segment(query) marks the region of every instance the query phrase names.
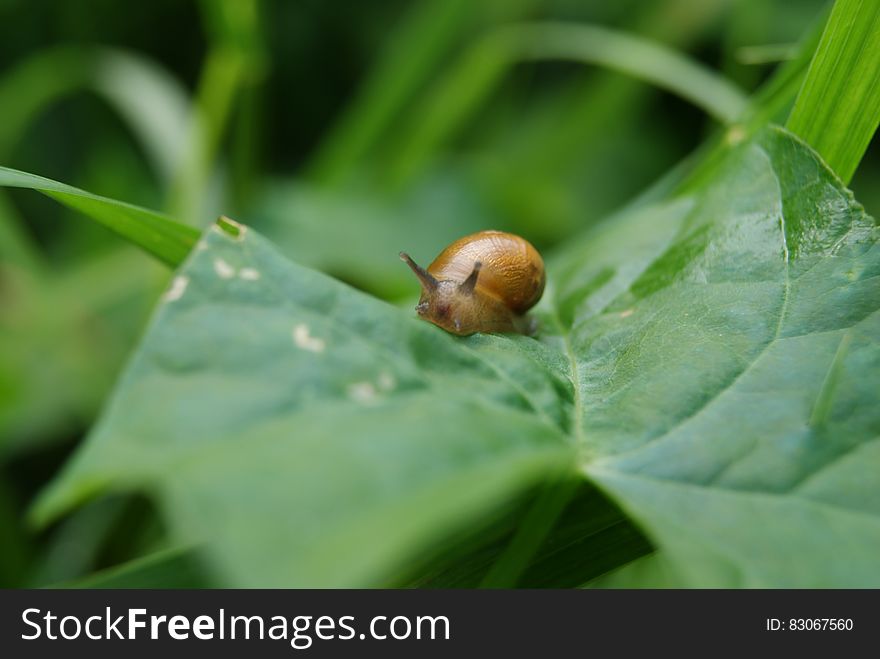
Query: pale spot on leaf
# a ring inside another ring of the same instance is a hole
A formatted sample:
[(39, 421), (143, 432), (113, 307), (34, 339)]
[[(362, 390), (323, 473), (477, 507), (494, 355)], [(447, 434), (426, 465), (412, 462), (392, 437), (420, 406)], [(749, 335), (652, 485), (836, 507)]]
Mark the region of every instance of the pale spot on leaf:
[(239, 277), (244, 280), (253, 281), (259, 280), (261, 276), (259, 271), (253, 268), (242, 268), (239, 273)]
[(295, 345), (301, 349), (317, 353), (323, 352), (325, 348), (325, 340), (316, 337), (312, 337), (308, 326), (304, 324), (297, 324), (293, 329), (292, 334)]
[(235, 274), (235, 269), (229, 264), (221, 258), (215, 259), (213, 264), (216, 274), (220, 277), (224, 279), (232, 278)]
[(349, 386), (347, 389), (348, 396), (353, 400), (360, 403), (369, 403), (376, 399), (377, 393), (376, 389), (372, 383), (368, 382), (358, 382)]
[(163, 296), (163, 299), (166, 303), (180, 299), (183, 295), (189, 282), (188, 277), (180, 275), (174, 278), (169, 288)]
[(634, 309), (630, 308), (620, 313), (620, 318), (626, 318), (630, 316), (634, 313)]
[(378, 378), (378, 386), (380, 390), (384, 391), (388, 391), (394, 388), (396, 384), (394, 376), (387, 372), (382, 371)]

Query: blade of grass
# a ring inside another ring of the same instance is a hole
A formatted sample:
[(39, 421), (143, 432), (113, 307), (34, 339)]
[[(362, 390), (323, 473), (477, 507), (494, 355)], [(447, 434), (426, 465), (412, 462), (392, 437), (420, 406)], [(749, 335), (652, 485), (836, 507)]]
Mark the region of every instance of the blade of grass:
[[(107, 101), (127, 124), (159, 176), (167, 180), (184, 147), (181, 133), (186, 130), (185, 120), (189, 102), (184, 90), (165, 70), (143, 56), (108, 48), (64, 45), (44, 50), (17, 63), (0, 80), (0, 105), (3, 109), (3, 121), (0, 125), (0, 160), (8, 159), (33, 123), (45, 110), (65, 97), (91, 89)], [(0, 253), (5, 259), (36, 272), (46, 267), (42, 255), (26, 230), (17, 210), (4, 198), (0, 198)], [(150, 97), (150, 103), (144, 104), (143, 97)]]
[[(42, 52), (10, 68), (0, 81), (0, 106), (3, 110), (3, 120), (0, 124), (0, 158), (8, 158), (14, 146), (25, 132), (28, 125), (49, 103), (86, 84), (93, 59), (80, 48), (60, 48)], [(45, 264), (37, 246), (25, 230), (13, 206), (4, 199), (0, 199), (0, 255), (11, 262), (37, 273)]]
[(174, 267), (180, 264), (201, 235), (196, 229), (179, 223), (160, 213), (97, 195), (43, 177), (0, 166), (0, 187), (26, 188), (38, 191), (75, 210), (79, 211), (135, 244), (165, 263)]
[[(530, 122), (526, 115), (518, 124), (518, 132), (507, 159), (513, 167), (521, 168), (520, 179), (528, 179), (534, 171), (544, 172), (550, 179), (562, 179), (586, 154), (595, 153), (597, 146), (607, 133), (606, 125), (620, 122), (622, 117), (631, 116), (630, 124), (639, 121), (639, 109), (647, 104), (645, 96), (653, 90), (630, 77), (620, 76), (611, 71), (598, 71), (593, 75), (583, 76), (571, 96), (556, 101), (561, 111), (552, 112), (548, 120), (539, 115)], [(685, 51), (708, 33), (728, 9), (729, 0), (706, 0), (696, 5), (689, 0), (669, 0), (661, 3), (636, 3), (631, 20), (625, 27), (627, 31), (664, 44), (679, 51)]]
[(739, 47), (735, 52), (735, 57), (738, 62), (745, 65), (758, 65), (790, 60), (797, 56), (798, 48), (797, 44), (787, 43), (779, 44), (765, 44)]
[(410, 177), (436, 148), (453, 134), (492, 92), (506, 72), (517, 62), (532, 60), (567, 60), (602, 66), (640, 79), (684, 97), (724, 123), (733, 122), (746, 108), (746, 97), (737, 87), (698, 63), (662, 45), (630, 34), (595, 26), (547, 22), (507, 26), (490, 33), (469, 50), (413, 116), (418, 117), (407, 133), (391, 169), (390, 180), (396, 185)]
[(559, 23), (546, 23), (522, 27), (522, 33), (510, 37), (519, 41), (519, 58), (523, 60), (567, 60), (597, 65), (629, 75), (671, 92), (689, 101), (723, 123), (730, 123), (739, 116), (746, 106), (746, 96), (738, 87), (698, 62), (662, 45), (637, 36), (594, 26)]
[(791, 106), (798, 93), (820, 40), (828, 15), (827, 6), (814, 20), (805, 35), (801, 38), (793, 57), (781, 64), (774, 72), (773, 76), (755, 93), (750, 101), (749, 108), (739, 122), (755, 128), (760, 127), (770, 121), (782, 121), (787, 108)]
[[(809, 29), (800, 41), (794, 58), (782, 63), (750, 99), (746, 110), (736, 123), (711, 137), (693, 153), (628, 204), (627, 209), (645, 205), (671, 195), (680, 194), (699, 186), (723, 160), (731, 145), (738, 143), (769, 122), (779, 121), (793, 102), (801, 85), (821, 36), (828, 14), (827, 8), (820, 12)], [(608, 221), (613, 221), (613, 214)]]
[(880, 122), (880, 0), (837, 0), (834, 6), (787, 124), (787, 128), (801, 137), (818, 152), (846, 184), (850, 181)]
[(640, 197), (641, 201), (648, 202), (674, 190), (680, 193), (699, 187), (723, 160), (730, 147), (744, 140), (770, 122), (778, 122), (782, 120), (798, 93), (822, 33), (827, 17), (827, 10), (822, 10), (799, 44), (797, 53), (794, 58), (783, 63), (776, 69), (771, 77), (751, 98), (748, 107), (739, 120), (722, 134), (715, 135), (669, 174)]
[(387, 126), (396, 112), (417, 86), (423, 82), (437, 62), (448, 50), (454, 38), (473, 11), (473, 5), (466, 0), (433, 0), (415, 6), (382, 55), (361, 89), (315, 156), (311, 168), (311, 175), (321, 183), (332, 184), (344, 178)]
[(35, 561), (27, 583), (27, 587), (37, 587), (78, 578), (91, 572), (109, 532), (124, 511), (124, 500), (119, 498), (104, 498), (80, 509), (60, 523), (42, 549), (41, 554)]
[(111, 106), (128, 125), (153, 167), (163, 179), (168, 179), (183, 151), (189, 100), (185, 91), (178, 81), (159, 65), (142, 55), (112, 48), (75, 46), (58, 46), (38, 53), (15, 65), (0, 81), (0, 106), (4, 109), (0, 132), (0, 158), (8, 158), (35, 119), (46, 109), (68, 95), (87, 90), (95, 92)]
[(7, 157), (33, 119), (46, 107), (61, 97), (87, 85), (93, 71), (95, 54), (91, 49), (72, 46), (65, 46), (42, 51), (11, 67), (0, 81), (0, 105), (3, 109), (3, 121), (0, 125), (0, 155)]
[(202, 207), (217, 155), (234, 107), (243, 87), (250, 81), (260, 77), (265, 69), (265, 60), (261, 48), (258, 5), (252, 0), (223, 0), (219, 2), (202, 2), (201, 6), (211, 42), (198, 86), (185, 157), (172, 183), (168, 205), (169, 213), (189, 224), (200, 225)]
[(260, 152), (266, 138), (263, 122), (266, 108), (266, 97), (264, 79), (248, 79), (241, 91), (231, 129), (231, 140), (229, 158), (229, 182), (228, 203), (233, 210), (247, 207), (261, 183)]
[(737, 58), (738, 48), (751, 42), (765, 42), (769, 39), (770, 31), (774, 23), (774, 3), (769, 3), (762, 0), (739, 0), (730, 7), (729, 13), (724, 19), (720, 41), (721, 53), (719, 67), (725, 76), (747, 89), (754, 89), (760, 81), (761, 72), (758, 68), (746, 66)]
[(481, 582), (481, 588), (511, 588), (516, 586), (519, 579), (530, 563), (581, 483), (570, 479), (551, 481), (547, 483), (524, 518), (512, 540), (506, 547)]
[[(597, 180), (585, 174), (589, 171), (607, 171), (608, 150), (618, 151), (612, 146), (639, 133), (657, 90), (634, 78), (605, 69), (574, 71), (569, 80), (521, 108), (511, 107), (505, 114), (508, 128), (494, 136), (476, 133), (479, 152), (493, 154), (476, 167), (492, 203), (510, 217), (515, 226), (526, 228), (539, 240), (556, 242), (573, 230), (606, 215), (640, 189), (637, 177), (615, 177), (616, 183), (598, 198), (589, 191)], [(696, 5), (689, 0), (667, 0), (661, 3), (638, 3), (628, 11), (626, 21), (617, 28), (685, 53), (697, 42), (703, 42), (729, 12), (730, 0), (706, 0)], [(498, 103), (492, 102), (485, 110), (486, 116), (478, 121), (488, 121), (498, 113)], [(589, 181), (586, 187), (571, 183), (574, 171)], [(542, 72), (529, 70), (521, 73), (531, 77)], [(639, 139), (640, 148), (646, 148), (647, 142)], [(661, 150), (650, 149), (649, 153), (660, 155)]]
[(487, 7), (463, 0), (432, 0), (417, 4), (404, 19), (401, 29), (397, 30), (361, 88), (318, 151), (310, 164), (310, 174), (318, 183), (335, 184), (348, 176), (393, 123), (403, 107), (426, 81), (431, 79), (438, 62), (452, 50), (457, 42), (485, 18), (500, 22), (523, 18), (541, 0), (506, 0), (487, 11)]
[(138, 142), (162, 182), (167, 184), (184, 156), (185, 141), (190, 100), (186, 91), (177, 79), (159, 65), (140, 55), (113, 49), (97, 49), (95, 53), (94, 70), (89, 85), (108, 100), (138, 138)]

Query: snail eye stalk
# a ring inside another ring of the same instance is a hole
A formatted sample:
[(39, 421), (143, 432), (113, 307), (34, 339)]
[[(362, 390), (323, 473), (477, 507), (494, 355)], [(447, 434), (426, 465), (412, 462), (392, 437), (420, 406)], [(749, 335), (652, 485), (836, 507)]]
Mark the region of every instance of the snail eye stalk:
[(426, 270), (414, 262), (410, 256), (404, 252), (400, 252), (399, 256), (411, 269), (416, 275), (425, 289), (429, 291), (437, 290), (438, 285), (438, 281)]
[(477, 261), (474, 265), (471, 273), (463, 283), (459, 285), (459, 291), (464, 294), (471, 295), (473, 294), (482, 266), (482, 262)]

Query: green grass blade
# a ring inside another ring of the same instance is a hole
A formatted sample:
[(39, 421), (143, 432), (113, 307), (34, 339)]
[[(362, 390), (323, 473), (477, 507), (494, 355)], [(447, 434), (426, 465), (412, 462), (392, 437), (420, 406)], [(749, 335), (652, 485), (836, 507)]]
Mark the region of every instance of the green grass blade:
[(482, 588), (511, 588), (516, 586), (521, 576), (534, 558), (581, 483), (566, 477), (566, 480), (548, 482), (527, 514), (510, 543), (490, 569), (481, 583)]
[(31, 189), (40, 192), (73, 209), (79, 211), (143, 249), (165, 263), (175, 267), (181, 263), (201, 235), (196, 229), (179, 223), (160, 213), (90, 193), (46, 178), (0, 166), (0, 186)]
[[(545, 122), (539, 115), (537, 121), (524, 118), (520, 135), (516, 136), (513, 147), (517, 150), (513, 165), (519, 164), (522, 172), (516, 175), (528, 179), (534, 171), (545, 172), (549, 178), (560, 179), (587, 154), (596, 152), (607, 134), (606, 125), (619, 122), (621, 118), (634, 113), (647, 102), (646, 98), (652, 90), (631, 77), (620, 76), (610, 71), (585, 76), (577, 85), (577, 91), (568, 99), (561, 99), (558, 119)], [(639, 3), (625, 27), (630, 32), (661, 43), (678, 51), (686, 51), (699, 41), (716, 25), (727, 8), (727, 0), (707, 0), (696, 7), (688, 0), (673, 0), (663, 3)], [(682, 12), (688, 12), (688, 21), (680, 21)]]
[(415, 7), (393, 40), (335, 129), (323, 143), (312, 164), (312, 172), (317, 181), (332, 183), (341, 179), (369, 148), (388, 125), (401, 105), (409, 98), (415, 88), (423, 82), (437, 62), (447, 51), (474, 8), (470, 3), (459, 0), (434, 0)]
[[(0, 106), (3, 110), (3, 121), (0, 125), (0, 161), (8, 161), (37, 119), (64, 98), (91, 91), (102, 97), (127, 125), (152, 166), (162, 180), (168, 180), (185, 147), (189, 101), (185, 91), (167, 71), (142, 55), (109, 48), (64, 45), (42, 50), (13, 65), (0, 79)], [(17, 210), (4, 198), (0, 198), (0, 257), (37, 272), (45, 265), (43, 255), (26, 230)], [(142, 102), (145, 97), (150, 98), (150, 104)]]
[[(0, 159), (7, 159), (35, 116), (55, 99), (85, 85), (91, 68), (92, 58), (77, 47), (65, 47), (42, 52), (8, 68), (0, 79), (0, 107), (3, 113), (3, 121), (0, 125)], [(4, 198), (0, 198), (0, 255), (3, 259), (37, 272), (44, 264), (38, 247), (23, 226), (14, 207)]]
[(752, 131), (772, 122), (781, 123), (790, 109), (807, 73), (813, 54), (818, 46), (827, 18), (828, 10), (821, 12), (801, 39), (795, 55), (777, 67), (772, 76), (750, 99), (750, 106), (740, 122), (749, 126)]
[(150, 163), (163, 180), (169, 179), (184, 151), (189, 108), (189, 100), (186, 90), (166, 69), (148, 58), (136, 53), (112, 48), (63, 45), (40, 51), (16, 64), (0, 78), (0, 105), (3, 109), (3, 122), (0, 126), (0, 158), (9, 158), (37, 118), (65, 97), (86, 91), (95, 92), (106, 101), (131, 130)]
[(835, 4), (786, 127), (801, 137), (820, 153), (831, 168), (846, 182), (850, 181), (880, 121), (880, 0), (838, 0)]
[[(191, 101), (185, 88), (170, 72), (155, 62), (139, 54), (121, 50), (100, 48), (94, 51), (94, 69), (88, 85), (107, 100), (137, 138), (139, 145), (163, 184), (170, 181), (178, 165), (185, 156), (188, 121)], [(149, 103), (144, 103), (145, 98), (150, 99)]]
[(719, 75), (681, 54), (658, 43), (626, 33), (592, 25), (545, 22), (522, 24), (500, 28), (486, 37), (469, 50), (413, 116), (417, 119), (403, 143), (392, 169), (391, 180), (396, 183), (403, 181), (487, 99), (505, 74), (516, 62), (534, 60), (568, 60), (608, 68), (650, 83), (685, 98), (724, 123), (735, 121), (747, 107), (747, 98), (737, 87)]
[(793, 43), (781, 43), (777, 44), (765, 44), (750, 46), (744, 46), (737, 49), (735, 53), (736, 60), (741, 64), (750, 65), (757, 65), (774, 63), (794, 59), (797, 55), (798, 49), (798, 45)]
[(678, 95), (704, 110), (710, 115), (727, 124), (736, 120), (746, 106), (746, 97), (738, 87), (715, 72), (679, 53), (662, 45), (637, 36), (594, 26), (559, 23), (546, 23), (522, 27), (519, 51), (521, 59), (547, 60), (552, 59), (568, 60), (597, 65), (632, 76)]
[(428, 0), (415, 6), (392, 37), (362, 86), (318, 150), (309, 166), (310, 175), (316, 182), (329, 185), (342, 181), (370, 156), (377, 143), (387, 134), (413, 97), (433, 77), (439, 64), (462, 40), (471, 36), (474, 30), (492, 24), (524, 19), (541, 0), (519, 0), (480, 4), (459, 0)]
[(223, 140), (227, 134), (230, 121), (246, 86), (260, 79), (266, 66), (260, 31), (259, 3), (252, 1), (224, 0), (220, 2), (202, 2), (203, 20), (210, 39), (210, 49), (206, 56), (195, 96), (190, 134), (186, 143), (186, 156), (172, 181), (167, 210), (174, 216), (189, 224), (204, 226), (202, 212), (211, 178), (215, 171)]

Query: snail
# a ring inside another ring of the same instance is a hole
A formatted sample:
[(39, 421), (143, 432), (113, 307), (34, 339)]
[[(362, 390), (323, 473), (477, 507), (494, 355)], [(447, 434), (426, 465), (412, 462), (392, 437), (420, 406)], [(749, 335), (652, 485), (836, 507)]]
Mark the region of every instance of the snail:
[(545, 284), (544, 264), (541, 256), (531, 244), (519, 236), (499, 231), (489, 230), (468, 235), (453, 242), (425, 269), (416, 264), (408, 254), (401, 252), (400, 257), (413, 271), (420, 281), (422, 289), (420, 300), (416, 308), (420, 317), (454, 334), (467, 335), (477, 332), (515, 332), (532, 335), (536, 328), (535, 322), (524, 314), (540, 300)]

